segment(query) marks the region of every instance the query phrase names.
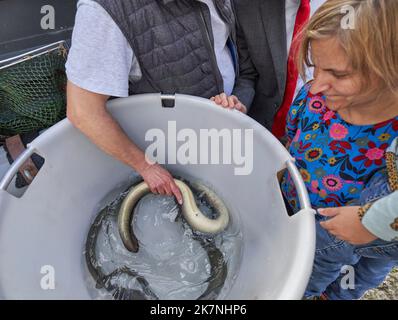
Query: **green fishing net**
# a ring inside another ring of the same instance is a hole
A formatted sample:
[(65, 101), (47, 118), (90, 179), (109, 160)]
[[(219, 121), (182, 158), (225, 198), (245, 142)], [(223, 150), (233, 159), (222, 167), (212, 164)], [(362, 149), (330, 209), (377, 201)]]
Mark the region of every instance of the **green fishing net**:
[(66, 114), (66, 76), (65, 72), (66, 50), (62, 45), (55, 50), (49, 51), (33, 57), (26, 57), (0, 70), (0, 138), (47, 128), (64, 118)]

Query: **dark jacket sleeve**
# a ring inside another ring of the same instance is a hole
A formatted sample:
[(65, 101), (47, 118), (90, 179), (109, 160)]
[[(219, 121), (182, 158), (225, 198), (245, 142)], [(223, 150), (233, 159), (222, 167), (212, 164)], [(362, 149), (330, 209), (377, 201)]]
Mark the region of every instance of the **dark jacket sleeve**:
[(237, 96), (240, 101), (249, 109), (253, 101), (255, 93), (255, 87), (258, 76), (258, 74), (252, 62), (243, 31), (240, 27), (238, 19), (237, 20), (237, 44), (238, 54), (239, 72), (235, 84), (233, 91), (233, 94)]

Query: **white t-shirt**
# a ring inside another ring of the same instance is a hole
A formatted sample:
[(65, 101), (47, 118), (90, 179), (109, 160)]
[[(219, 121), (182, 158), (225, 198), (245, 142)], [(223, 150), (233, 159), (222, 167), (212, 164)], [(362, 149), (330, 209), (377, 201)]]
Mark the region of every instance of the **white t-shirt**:
[[(133, 82), (141, 79), (142, 75), (140, 67), (131, 47), (120, 29), (103, 7), (93, 0), (80, 0), (77, 5), (78, 9), (72, 37), (72, 45), (66, 65), (66, 70), (69, 81), (86, 90), (101, 94), (119, 97), (128, 97), (129, 80)], [(212, 0), (200, 0), (208, 5), (211, 15), (211, 21), (214, 38), (214, 49), (219, 69), (224, 81), (224, 89), (226, 93), (231, 94), (235, 80), (235, 71), (231, 54), (227, 44), (230, 31), (220, 18), (217, 12)]]
[(235, 81), (235, 71), (233, 61), (230, 50), (227, 45), (230, 33), (229, 26), (225, 24), (217, 12), (215, 5), (213, 0), (200, 0), (201, 2), (206, 3), (210, 10), (212, 27), (214, 40), (214, 49), (218, 66), (224, 82), (224, 92), (230, 95), (233, 89)]

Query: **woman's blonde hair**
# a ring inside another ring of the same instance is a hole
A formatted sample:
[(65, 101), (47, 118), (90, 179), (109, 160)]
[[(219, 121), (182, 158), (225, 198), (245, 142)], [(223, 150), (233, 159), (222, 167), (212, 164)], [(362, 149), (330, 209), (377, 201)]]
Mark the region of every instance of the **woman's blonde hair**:
[(363, 80), (362, 90), (367, 90), (376, 77), (379, 92), (387, 90), (398, 96), (398, 0), (327, 0), (316, 12), (297, 40), (301, 42), (298, 54), (298, 68), (301, 75), (305, 78), (305, 68), (311, 65), (310, 56), (310, 41), (335, 37), (347, 55), (353, 69), (361, 75)]

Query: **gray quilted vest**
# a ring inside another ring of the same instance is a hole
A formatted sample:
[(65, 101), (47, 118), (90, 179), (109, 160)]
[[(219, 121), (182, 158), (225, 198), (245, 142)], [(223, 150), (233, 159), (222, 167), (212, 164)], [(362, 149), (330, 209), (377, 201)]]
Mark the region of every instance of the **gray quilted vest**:
[[(138, 60), (142, 73), (142, 79), (130, 86), (130, 94), (161, 92), (166, 94), (183, 93), (208, 98), (224, 91), (222, 77), (218, 68), (213, 48), (213, 37), (210, 20), (210, 13), (207, 5), (196, 0), (95, 0), (108, 12), (124, 34)], [(221, 17), (230, 27), (232, 44), (235, 44), (235, 20), (230, 0), (213, 0)]]

